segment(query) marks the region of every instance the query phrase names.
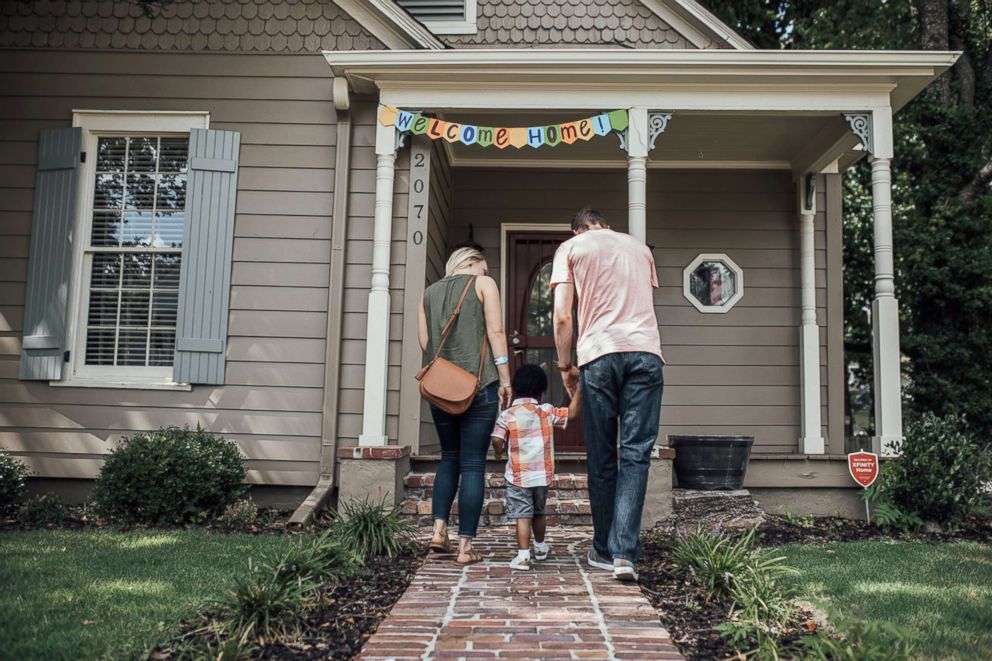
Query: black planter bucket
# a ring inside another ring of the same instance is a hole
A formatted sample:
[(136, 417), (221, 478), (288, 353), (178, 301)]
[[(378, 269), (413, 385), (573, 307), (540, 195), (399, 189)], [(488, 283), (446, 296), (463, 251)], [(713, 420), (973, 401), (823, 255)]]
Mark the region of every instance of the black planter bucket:
[(669, 436), (670, 445), (676, 449), (674, 466), (679, 488), (714, 491), (742, 489), (748, 461), (754, 438), (745, 436), (681, 435)]

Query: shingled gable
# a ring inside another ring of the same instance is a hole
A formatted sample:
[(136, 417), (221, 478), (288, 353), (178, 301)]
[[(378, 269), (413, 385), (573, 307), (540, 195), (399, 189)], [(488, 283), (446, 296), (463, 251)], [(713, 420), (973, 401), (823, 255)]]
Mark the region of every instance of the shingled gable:
[(393, 0), (333, 0), (342, 8), (365, 25), (391, 48), (401, 48), (404, 40), (411, 48), (574, 47), (606, 47), (688, 49), (753, 49), (752, 45), (694, 0), (614, 0), (607, 2), (596, 0), (476, 0), (476, 32), (424, 36), (431, 26), (419, 23)]

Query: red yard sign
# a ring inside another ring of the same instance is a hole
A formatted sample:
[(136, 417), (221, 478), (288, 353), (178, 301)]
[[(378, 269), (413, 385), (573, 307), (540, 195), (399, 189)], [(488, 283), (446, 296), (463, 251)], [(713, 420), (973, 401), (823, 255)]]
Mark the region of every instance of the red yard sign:
[(875, 453), (861, 451), (852, 453), (847, 455), (849, 471), (853, 479), (863, 487), (867, 488), (872, 485), (878, 476), (879, 470), (878, 456)]

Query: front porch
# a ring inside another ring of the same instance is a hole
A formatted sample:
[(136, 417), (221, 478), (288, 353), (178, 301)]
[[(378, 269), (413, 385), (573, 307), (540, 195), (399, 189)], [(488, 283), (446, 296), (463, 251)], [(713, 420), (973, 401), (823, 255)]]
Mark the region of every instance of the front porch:
[[(898, 317), (893, 281), (891, 226), (891, 114), (952, 61), (945, 53), (895, 57), (877, 53), (558, 52), (476, 53), (326, 53), (342, 92), (377, 93), (381, 104), (470, 125), (523, 126), (570, 121), (614, 107), (626, 108), (630, 126), (614, 135), (552, 148), (488, 148), (403, 134), (387, 121), (377, 124), (375, 214), (364, 367), (364, 395), (358, 448), (406, 447), (415, 465), (436, 459), (437, 443), (414, 379), (422, 360), (416, 338), (416, 309), (425, 285), (441, 277), (448, 250), (470, 240), (483, 246), (493, 276), (502, 284), (507, 334), (529, 334), (523, 327), (533, 316), (525, 310), (544, 256), (514, 259), (514, 236), (560, 232), (576, 209), (589, 204), (601, 210), (616, 229), (628, 232), (653, 247), (661, 284), (655, 298), (667, 366), (659, 446), (673, 433), (723, 433), (755, 436), (755, 453), (807, 464), (809, 457), (845, 454), (840, 172), (866, 154), (872, 158), (875, 223), (876, 294), (873, 306), (876, 378), (875, 451), (901, 436)], [(701, 259), (733, 264), (740, 292), (718, 315), (693, 302), (686, 275)], [(402, 289), (402, 309), (390, 299)], [(342, 447), (341, 457), (365, 455)], [(826, 478), (821, 487), (838, 487), (836, 480)], [(390, 264), (404, 265), (395, 277)]]

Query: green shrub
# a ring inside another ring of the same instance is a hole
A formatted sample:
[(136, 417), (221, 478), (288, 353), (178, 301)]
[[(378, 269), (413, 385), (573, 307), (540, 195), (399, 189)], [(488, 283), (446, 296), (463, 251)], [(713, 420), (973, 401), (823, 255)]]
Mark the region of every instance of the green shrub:
[(904, 440), (893, 447), (899, 455), (885, 461), (878, 481), (864, 496), (876, 504), (875, 517), (879, 524), (902, 529), (916, 527), (924, 521), (933, 521), (953, 525), (968, 515), (981, 510), (984, 504), (986, 485), (992, 477), (992, 459), (988, 448), (979, 444), (969, 432), (965, 419), (954, 415), (941, 418), (929, 413), (907, 424)]
[(363, 559), (378, 556), (394, 557), (412, 542), (415, 536), (415, 528), (401, 517), (399, 506), (391, 507), (386, 506), (385, 499), (376, 503), (367, 498), (362, 501), (352, 501), (341, 504), (342, 516), (336, 520), (332, 528), (344, 544)]
[(226, 507), (222, 513), (217, 517), (217, 522), (221, 527), (237, 530), (250, 530), (259, 524), (259, 513), (257, 505), (251, 499), (240, 499)]
[(178, 524), (203, 521), (216, 515), (243, 495), (245, 471), (242, 456), (234, 444), (197, 426), (197, 430), (168, 428), (151, 433), (140, 433), (125, 439), (107, 458), (96, 481), (93, 496), (94, 507), (99, 514), (113, 520), (127, 523)]
[(313, 591), (316, 587), (312, 582), (299, 580), (287, 574), (277, 574), (265, 567), (253, 567), (246, 573), (235, 578), (232, 588), (224, 598), (212, 603), (220, 612), (217, 623), (220, 630), (226, 637), (244, 641), (260, 637), (281, 638), (291, 631), (291, 623), (296, 613), (305, 607), (307, 594)]
[(783, 556), (773, 556), (757, 549), (755, 541), (755, 528), (735, 539), (723, 533), (700, 531), (681, 539), (674, 550), (673, 559), (682, 573), (697, 582), (711, 598), (730, 603), (730, 621), (718, 627), (719, 633), (735, 648), (748, 650), (751, 657), (759, 659), (778, 659), (778, 638), (796, 615), (796, 608), (792, 601), (795, 589), (782, 581), (787, 577), (796, 575), (798, 571), (784, 564), (787, 559)]
[(23, 502), (26, 485), (26, 479), (29, 474), (29, 470), (23, 462), (11, 456), (4, 450), (0, 448), (0, 515), (8, 515), (17, 512)]
[(338, 539), (332, 530), (328, 530), (316, 538), (302, 539), (279, 557), (264, 563), (264, 568), (269, 571), (278, 578), (300, 581), (317, 585), (330, 581), (338, 581), (354, 573), (361, 564), (361, 558)]
[(19, 514), (20, 521), (27, 525), (59, 524), (64, 520), (66, 514), (65, 507), (59, 499), (53, 494), (43, 494), (28, 498), (21, 507)]

